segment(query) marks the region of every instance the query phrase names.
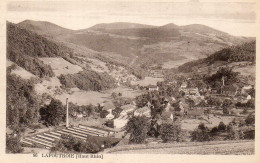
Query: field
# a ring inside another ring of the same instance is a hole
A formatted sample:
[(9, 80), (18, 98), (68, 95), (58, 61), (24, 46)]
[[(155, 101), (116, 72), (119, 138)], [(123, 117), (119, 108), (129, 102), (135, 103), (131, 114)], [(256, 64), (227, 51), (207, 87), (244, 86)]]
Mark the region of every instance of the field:
[(79, 73), (77, 72), (82, 71), (82, 68), (80, 66), (72, 64), (71, 63), (67, 61), (62, 58), (49, 58), (45, 57), (47, 58), (40, 58), (40, 60), (42, 60), (45, 64), (50, 65), (54, 72), (56, 76), (58, 76), (62, 74), (70, 74)]
[(236, 72), (240, 72), (241, 75), (246, 76), (250, 76), (248, 75), (255, 76), (256, 71), (256, 67), (254, 66), (247, 66), (245, 67), (238, 67), (233, 70)]
[(213, 142), (194, 142), (174, 143), (154, 144), (132, 145), (128, 145), (120, 146), (103, 151), (106, 153), (121, 154), (148, 154), (146, 153), (153, 154), (194, 154), (207, 155), (211, 154), (218, 155), (250, 155), (254, 154), (254, 141), (215, 141)]
[(211, 128), (217, 126), (221, 121), (225, 123), (226, 124), (227, 124), (233, 120), (234, 118), (234, 116), (223, 116), (219, 117), (217, 116), (213, 116), (212, 114), (208, 117), (210, 117), (209, 121), (208, 119), (205, 115), (203, 118), (204, 119), (184, 119), (182, 122), (182, 129), (183, 129), (187, 130), (192, 131), (196, 128), (197, 128), (200, 123), (204, 123), (207, 127)]
[(193, 61), (190, 59), (183, 59), (181, 60), (171, 61), (165, 62), (163, 63), (162, 68), (167, 69), (176, 68), (181, 65), (187, 62)]
[(137, 96), (143, 94), (141, 93), (143, 92), (134, 90), (124, 87), (120, 87), (116, 88), (108, 90), (102, 92), (88, 91), (84, 91), (77, 89), (79, 88), (74, 88), (70, 91), (73, 92), (69, 94), (64, 92), (64, 93), (56, 95), (55, 97), (65, 103), (67, 97), (72, 102), (79, 105), (86, 105), (91, 104), (96, 105), (105, 101), (109, 101), (112, 100), (111, 95), (114, 92), (118, 94), (119, 92), (122, 93), (122, 97), (130, 98), (134, 98)]
[[(13, 70), (12, 71), (11, 73), (19, 76), (24, 79), (29, 79), (33, 77), (34, 77), (36, 76), (31, 73), (22, 68), (23, 67), (17, 66), (17, 68)], [(6, 66), (8, 67), (12, 65), (14, 63), (12, 62), (7, 60), (7, 62)]]
[(157, 82), (159, 81), (163, 81), (163, 78), (157, 78), (149, 77), (145, 77), (145, 79), (138, 81), (132, 82), (131, 84), (135, 85), (139, 84), (141, 86), (156, 85)]

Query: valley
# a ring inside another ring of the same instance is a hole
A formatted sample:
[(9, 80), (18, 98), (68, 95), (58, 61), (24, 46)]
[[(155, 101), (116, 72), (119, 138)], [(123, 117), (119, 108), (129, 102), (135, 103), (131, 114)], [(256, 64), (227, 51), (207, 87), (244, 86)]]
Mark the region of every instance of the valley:
[[(179, 153), (197, 153), (193, 151), (209, 146), (201, 154), (231, 154), (225, 151), (220, 150), (222, 146), (234, 149), (233, 145), (229, 146), (203, 143), (198, 147), (192, 142), (247, 141), (245, 146), (238, 142), (239, 148), (233, 151), (241, 152), (245, 148), (250, 155), (255, 151), (248, 147), (254, 139), (255, 127), (255, 49), (256, 43), (254, 38), (232, 36), (228, 34), (203, 25), (195, 24), (184, 26), (169, 24), (162, 26), (153, 26), (131, 23), (119, 23), (98, 24), (90, 28), (79, 30), (70, 30), (48, 22), (26, 20), (17, 24), (7, 22), (7, 118), (8, 140), (12, 141), (17, 139), (22, 148), (46, 148), (51, 151), (96, 153), (108, 148), (116, 149), (123, 145), (131, 148), (125, 150), (130, 153), (135, 153), (130, 144), (151, 144), (180, 143), (185, 142), (189, 144), (176, 150), (174, 146), (163, 150), (158, 147), (153, 153)], [(73, 149), (66, 146), (66, 142), (72, 143)], [(152, 149), (147, 148), (140, 151), (146, 153)], [(216, 153), (212, 148), (218, 148)]]

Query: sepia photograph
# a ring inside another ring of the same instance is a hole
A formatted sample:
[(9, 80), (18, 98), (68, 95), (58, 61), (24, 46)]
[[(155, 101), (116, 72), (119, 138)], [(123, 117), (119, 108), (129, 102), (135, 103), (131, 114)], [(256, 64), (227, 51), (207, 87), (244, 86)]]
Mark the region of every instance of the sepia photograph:
[(102, 159), (108, 154), (134, 154), (203, 155), (255, 155), (256, 56), (257, 18), (257, 1), (243, 0), (161, 0), (150, 1), (11, 1), (6, 3), (5, 21), (6, 25), (6, 69), (5, 146), (5, 154), (27, 154), (30, 158), (37, 157), (74, 158), (78, 159), (89, 158)]

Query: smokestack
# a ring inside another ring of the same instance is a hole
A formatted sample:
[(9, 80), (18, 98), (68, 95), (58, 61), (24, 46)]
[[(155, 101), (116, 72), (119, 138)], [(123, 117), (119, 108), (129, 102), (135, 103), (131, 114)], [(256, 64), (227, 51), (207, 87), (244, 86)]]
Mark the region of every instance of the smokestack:
[(66, 98), (66, 126), (68, 129), (69, 125), (69, 113), (68, 108), (69, 110), (68, 105), (68, 98)]

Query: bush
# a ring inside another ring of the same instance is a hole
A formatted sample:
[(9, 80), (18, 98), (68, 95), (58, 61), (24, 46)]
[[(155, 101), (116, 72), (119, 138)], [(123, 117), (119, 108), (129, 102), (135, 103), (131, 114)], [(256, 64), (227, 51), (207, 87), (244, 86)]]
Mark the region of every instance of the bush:
[(106, 121), (105, 125), (111, 128), (114, 128), (114, 121), (113, 120), (109, 120), (107, 121)]
[(226, 130), (226, 125), (221, 121), (218, 126), (218, 130), (222, 130), (222, 131)]
[(20, 153), (24, 150), (21, 145), (19, 136), (13, 137), (15, 136), (7, 136), (6, 134), (6, 152), (9, 153)]
[(178, 142), (182, 140), (181, 137), (182, 135), (181, 134), (182, 130), (181, 132), (181, 126), (177, 124), (165, 123), (161, 125), (160, 132), (161, 137), (163, 141), (163, 142), (176, 141)]
[(250, 115), (249, 114), (245, 120), (245, 123), (248, 125), (254, 125), (255, 123), (255, 115), (251, 114)]
[(96, 153), (100, 151), (101, 149), (98, 145), (92, 142), (87, 140), (87, 141), (80, 139), (74, 137), (70, 135), (62, 135), (61, 139), (58, 141), (56, 143), (52, 149), (51, 149), (54, 153), (55, 151), (66, 152), (73, 152), (88, 153)]
[(65, 108), (61, 102), (61, 101), (54, 99), (53, 98), (49, 105), (47, 105), (40, 109), (40, 113), (41, 119), (42, 120), (44, 121), (45, 125), (49, 126), (49, 125), (53, 126), (58, 125), (62, 122), (65, 122), (66, 114), (66, 112)]
[(241, 133), (239, 131), (239, 130), (233, 128), (235, 127), (231, 126), (228, 126), (230, 127), (228, 132), (227, 139), (232, 140), (239, 140), (241, 136), (240, 137)]
[(210, 141), (211, 139), (211, 137), (208, 129), (203, 123), (199, 125), (197, 129), (194, 130), (191, 134), (192, 139), (190, 140), (195, 141), (201, 142), (206, 141)]
[(146, 139), (148, 130), (150, 125), (147, 117), (143, 116), (132, 116), (134, 117), (130, 118), (126, 125), (126, 132), (131, 134), (130, 135), (129, 143), (134, 143), (139, 144), (144, 143), (145, 139)]
[(218, 130), (219, 132), (218, 127), (213, 127), (210, 132), (211, 133), (213, 134), (218, 132)]

